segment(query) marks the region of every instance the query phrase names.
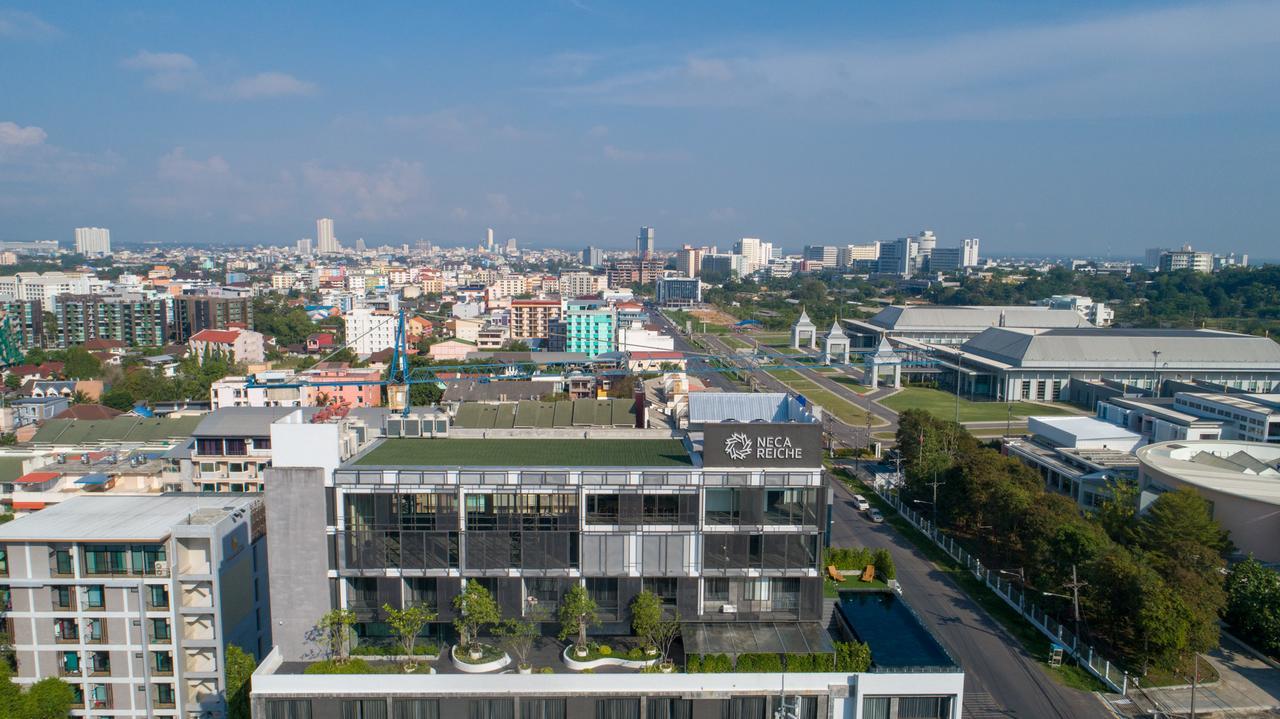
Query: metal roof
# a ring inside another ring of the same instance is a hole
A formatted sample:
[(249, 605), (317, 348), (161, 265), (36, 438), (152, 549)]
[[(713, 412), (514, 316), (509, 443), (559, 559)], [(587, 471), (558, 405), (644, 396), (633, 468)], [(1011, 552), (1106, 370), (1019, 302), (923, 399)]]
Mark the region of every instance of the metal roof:
[(894, 305), (885, 308), (865, 322), (892, 332), (939, 330), (952, 332), (975, 331), (998, 326), (1039, 328), (1062, 327), (1093, 327), (1090, 323), (1074, 310), (1066, 309), (1054, 309), (1038, 306), (998, 306)]
[(72, 496), (39, 512), (24, 516), (0, 526), (0, 541), (35, 541), (42, 540), (65, 541), (162, 540), (170, 534), (174, 526), (184, 522), (194, 513), (212, 509), (227, 512), (249, 507), (258, 498), (227, 495), (209, 495), (177, 494), (154, 496), (93, 494)]
[(803, 421), (808, 422), (813, 420), (788, 393), (699, 392), (689, 394), (689, 423), (716, 423), (732, 420), (743, 422), (761, 421), (774, 422)]
[(91, 444), (102, 442), (152, 442), (189, 437), (205, 417), (199, 416), (190, 416), (163, 418), (147, 418), (130, 415), (123, 416), (99, 420), (52, 419), (45, 422), (31, 439), (30, 444), (47, 444), (68, 445)]
[(995, 327), (985, 330), (965, 343), (962, 348), (968, 354), (1023, 368), (1053, 367), (1078, 368), (1132, 368), (1151, 371), (1156, 361), (1161, 371), (1240, 367), (1280, 372), (1280, 344), (1264, 337), (1209, 330), (1110, 329), (1038, 329)]
[(634, 400), (626, 399), (581, 399), (572, 401), (565, 400), (553, 401), (524, 400), (517, 402), (487, 403), (465, 402), (460, 405), (453, 421), (455, 427), (467, 429), (538, 429), (584, 427), (635, 427)]
[(207, 414), (191, 434), (198, 437), (265, 437), (270, 435), (270, 425), (277, 420), (300, 409), (305, 420), (318, 412), (319, 408), (309, 407), (224, 407)]
[(1155, 470), (1158, 476), (1165, 475), (1193, 486), (1280, 507), (1280, 445), (1224, 440), (1192, 440), (1150, 444), (1137, 450), (1136, 455), (1140, 463)]

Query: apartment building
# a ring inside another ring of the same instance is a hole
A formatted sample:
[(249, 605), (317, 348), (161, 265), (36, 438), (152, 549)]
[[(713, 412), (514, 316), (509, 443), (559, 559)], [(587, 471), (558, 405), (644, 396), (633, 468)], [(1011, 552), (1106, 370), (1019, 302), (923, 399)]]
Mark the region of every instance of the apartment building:
[(365, 308), (355, 308), (343, 316), (348, 344), (358, 357), (364, 358), (374, 353), (395, 346), (395, 334), (398, 324), (396, 315), (390, 312), (383, 312)]
[(16, 681), (26, 685), (52, 675), (70, 683), (75, 693), (72, 717), (225, 717), (225, 651), (233, 643), (259, 659), (272, 646), (263, 501), (259, 497), (145, 496), (103, 496), (83, 495), (0, 526), (0, 582), (12, 608), (5, 614), (17, 660)]
[(613, 308), (590, 305), (577, 306), (570, 302), (563, 312), (562, 320), (556, 323), (556, 327), (562, 328), (564, 345), (563, 351), (581, 353), (593, 358), (602, 353), (615, 351), (616, 313)]
[(510, 308), (510, 330), (511, 338), (517, 340), (544, 339), (550, 336), (550, 324), (560, 317), (561, 308), (559, 300), (512, 300)]
[(0, 299), (0, 310), (8, 324), (11, 336), (21, 350), (44, 345), (44, 329), (43, 302), (39, 300)]
[(596, 295), (608, 289), (607, 276), (585, 272), (565, 272), (560, 275), (558, 282), (559, 291), (563, 297), (573, 298)]
[(236, 297), (205, 294), (201, 295), (178, 295), (173, 301), (173, 329), (175, 342), (185, 343), (195, 334), (205, 329), (226, 329), (234, 325), (239, 325), (248, 329), (254, 329), (253, 318), (252, 299), (247, 297)]
[(1233, 394), (1198, 392), (1177, 392), (1174, 396), (1174, 409), (1198, 417), (1222, 422), (1221, 438), (1225, 440), (1271, 443), (1280, 443), (1280, 394)]
[[(204, 416), (191, 435), (191, 439), (167, 453), (168, 465), (165, 472), (165, 486), (175, 490), (206, 493), (260, 493), (266, 469), (271, 461), (270, 423), (297, 410), (293, 407), (225, 407)], [(317, 412), (318, 408), (305, 408), (304, 413), (309, 416)]]
[[(736, 693), (714, 675), (550, 675), (469, 677), (452, 671), (446, 658), (436, 663), (448, 676), (414, 676), (411, 683), (382, 684), (377, 677), (308, 677), (297, 674), (312, 647), (306, 634), (323, 613), (339, 606), (355, 612), (357, 642), (384, 640), (383, 605), (422, 604), (439, 613), (427, 633), (452, 642), (453, 599), (470, 580), (488, 588), (506, 618), (546, 612), (553, 616), (567, 589), (582, 585), (597, 604), (601, 625), (590, 630), (599, 637), (629, 633), (631, 600), (646, 589), (684, 618), (683, 645), (687, 654), (832, 650), (824, 613), (820, 554), (830, 492), (822, 467), (821, 423), (795, 398), (782, 394), (722, 394), (693, 402), (694, 429), (628, 428), (612, 422), (593, 423), (597, 401), (572, 402), (572, 425), (538, 418), (553, 403), (515, 402), (516, 425), (494, 439), (486, 429), (451, 426), (443, 415), (387, 418), (383, 435), (348, 459), (316, 454), (318, 427), (293, 416), (271, 425), (276, 456), (266, 484), (269, 532), (280, 555), (271, 557), (276, 647), (254, 679), (254, 716), (467, 716), (538, 716), (629, 717), (725, 716), (766, 719), (781, 675), (740, 676)], [(958, 718), (963, 676), (940, 648), (935, 666), (876, 685), (895, 671), (888, 661), (872, 675), (786, 676), (787, 689), (800, 688), (796, 716)], [(917, 695), (930, 708), (911, 713), (906, 695)], [(913, 639), (905, 630), (893, 643)], [(749, 702), (725, 698), (751, 694)]]
[(63, 348), (78, 345), (93, 339), (109, 339), (121, 341), (131, 346), (160, 346), (166, 343), (169, 332), (165, 300), (147, 298), (136, 293), (116, 296), (90, 295), (63, 295), (58, 298), (55, 312), (58, 328), (58, 347)]
[[(231, 407), (295, 407), (305, 405), (309, 397), (305, 388), (296, 387), (248, 386), (248, 378), (244, 376), (228, 376), (212, 382), (210, 390), (211, 409), (215, 410)], [(274, 381), (282, 384), (287, 374), (281, 372), (257, 373), (256, 378), (262, 382)]]

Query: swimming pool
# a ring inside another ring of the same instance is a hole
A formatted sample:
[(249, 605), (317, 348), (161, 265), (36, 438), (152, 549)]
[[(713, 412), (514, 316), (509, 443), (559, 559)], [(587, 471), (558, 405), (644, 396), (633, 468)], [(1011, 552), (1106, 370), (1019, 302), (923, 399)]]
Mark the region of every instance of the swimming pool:
[(838, 605), (840, 615), (859, 640), (869, 645), (874, 670), (897, 670), (941, 668), (953, 669), (958, 665), (922, 623), (908, 605), (895, 592), (859, 591), (841, 593)]

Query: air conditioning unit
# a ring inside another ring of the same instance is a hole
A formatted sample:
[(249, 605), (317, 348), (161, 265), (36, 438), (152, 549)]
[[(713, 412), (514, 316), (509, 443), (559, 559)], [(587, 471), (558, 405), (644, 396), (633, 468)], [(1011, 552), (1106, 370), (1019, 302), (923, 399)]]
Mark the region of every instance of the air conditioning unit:
[(736, 614), (737, 610), (736, 605), (726, 604), (727, 605), (722, 605), (720, 609), (721, 613), (730, 614)]
[(163, 560), (158, 560), (154, 562), (154, 574), (157, 576), (168, 576), (169, 568), (167, 561)]
[(399, 437), (403, 436), (403, 421), (398, 418), (387, 418), (385, 424), (385, 435), (388, 437)]

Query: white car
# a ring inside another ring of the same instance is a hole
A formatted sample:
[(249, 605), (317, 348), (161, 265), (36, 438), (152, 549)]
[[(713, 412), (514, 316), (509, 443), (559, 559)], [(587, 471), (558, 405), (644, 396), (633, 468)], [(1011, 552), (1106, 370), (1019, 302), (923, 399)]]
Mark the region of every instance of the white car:
[(853, 501), (858, 511), (865, 511), (870, 508), (870, 504), (866, 498), (859, 494), (855, 494), (853, 497)]

